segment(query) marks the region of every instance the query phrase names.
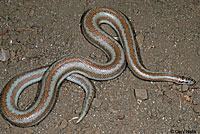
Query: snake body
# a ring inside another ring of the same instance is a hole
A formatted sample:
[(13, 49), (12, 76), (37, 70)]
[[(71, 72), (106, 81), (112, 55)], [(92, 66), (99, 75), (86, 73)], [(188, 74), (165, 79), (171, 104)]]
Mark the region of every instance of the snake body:
[[(192, 78), (179, 75), (171, 73), (153, 72), (143, 67), (139, 61), (136, 46), (132, 29), (131, 25), (128, 19), (119, 11), (110, 8), (100, 7), (89, 10), (85, 15), (82, 21), (82, 26), (81, 26), (83, 34), (88, 41), (103, 51), (107, 56), (109, 60), (105, 63), (99, 63), (88, 58), (78, 56), (64, 57), (58, 60), (51, 65), (43, 67), (18, 75), (9, 81), (2, 91), (1, 102), (1, 108), (2, 114), (8, 121), (17, 126), (23, 127), (32, 126), (37, 124), (43, 120), (48, 114), (51, 110), (55, 102), (56, 96), (57, 91), (58, 93), (58, 88), (63, 80), (66, 79), (75, 83), (83, 87), (86, 93), (86, 95), (81, 114), (77, 122), (78, 123), (84, 118), (92, 102), (95, 93), (95, 89), (89, 79), (98, 80), (109, 80), (115, 78), (121, 74), (125, 68), (127, 62), (129, 67), (134, 74), (140, 78), (145, 80), (154, 81), (167, 81), (174, 82), (180, 84), (185, 84), (192, 85), (196, 82)], [(17, 105), (19, 96), (24, 89), (28, 86), (39, 81), (41, 81), (42, 84), (40, 93), (35, 103), (31, 107), (24, 111), (20, 110)], [(102, 30), (100, 26), (103, 23), (110, 25), (116, 32), (119, 38), (119, 42)]]

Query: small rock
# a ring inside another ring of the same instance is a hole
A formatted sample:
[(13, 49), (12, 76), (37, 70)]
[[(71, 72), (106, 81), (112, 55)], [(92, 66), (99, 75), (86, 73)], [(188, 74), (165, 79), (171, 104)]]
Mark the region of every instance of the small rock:
[(30, 15), (32, 17), (34, 14), (34, 10), (32, 8), (29, 13), (29, 17)]
[(66, 128), (68, 124), (67, 120), (63, 120), (60, 125), (59, 128), (62, 129)]
[(182, 89), (181, 87), (182, 92), (184, 92), (188, 90), (188, 86), (186, 85), (182, 85)]
[(32, 25), (31, 28), (32, 29), (37, 29), (37, 26), (36, 25)]
[(138, 34), (137, 36), (136, 34), (136, 39), (138, 43), (138, 44), (140, 48), (143, 44), (144, 40), (144, 36), (142, 34)]
[(195, 111), (193, 112), (200, 113), (200, 105), (194, 105), (193, 110)]
[(145, 89), (135, 89), (135, 94), (137, 98), (141, 98), (143, 100), (149, 99), (148, 98), (147, 90)]
[(45, 41), (41, 38), (40, 41), (42, 43)]
[(96, 97), (93, 101), (92, 106), (96, 107), (97, 108), (101, 106), (102, 103), (103, 102), (98, 99)]
[(142, 102), (142, 100), (138, 98), (137, 100), (137, 104), (140, 105)]
[(199, 98), (198, 97), (194, 97), (193, 96), (192, 101), (194, 105), (198, 105), (200, 102)]
[(116, 36), (112, 38), (116, 39), (115, 40), (119, 41), (120, 40), (119, 37)]
[(195, 99), (192, 101), (194, 105), (197, 105), (198, 103), (199, 102)]
[(9, 50), (5, 50), (2, 48), (1, 47), (0, 60), (1, 61), (8, 61), (6, 60), (10, 59), (10, 55)]
[(186, 111), (186, 108), (184, 107), (181, 108), (183, 109), (181, 110)]
[(123, 120), (125, 117), (125, 115), (119, 115), (118, 118), (119, 120)]

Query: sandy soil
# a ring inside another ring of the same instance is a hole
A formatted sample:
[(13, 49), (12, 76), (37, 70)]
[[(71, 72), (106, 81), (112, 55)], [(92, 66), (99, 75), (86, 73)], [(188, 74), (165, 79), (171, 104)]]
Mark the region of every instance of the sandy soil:
[[(101, 6), (111, 7), (119, 10), (125, 14), (130, 20), (134, 28), (139, 41), (141, 57), (145, 66), (149, 69), (155, 71), (168, 71), (186, 75), (198, 80), (200, 79), (200, 0), (53, 0), (50, 2), (46, 0), (0, 0), (0, 33), (9, 30), (9, 32), (0, 35), (0, 48), (9, 51), (11, 56), (9, 60), (4, 62), (0, 62), (0, 92), (9, 79), (22, 72), (30, 70), (41, 66), (50, 64), (61, 57), (75, 54), (85, 56), (101, 62), (106, 62), (106, 57), (102, 52), (87, 42), (81, 33), (80, 26), (80, 20), (84, 12), (94, 7)], [(135, 77), (128, 68), (119, 77), (113, 80), (105, 81), (93, 81), (97, 90), (96, 97), (89, 112), (83, 121), (77, 125), (74, 122), (73, 118), (79, 116), (82, 104), (83, 96), (83, 90), (78, 86), (70, 82), (65, 81), (61, 86), (59, 95), (55, 106), (49, 115), (37, 126), (26, 128), (19, 128), (12, 125), (0, 116), (0, 133), (3, 134), (67, 134), (121, 134), (144, 133), (169, 133), (173, 131), (177, 133), (182, 131), (189, 132), (200, 132), (200, 91), (198, 87), (196, 90), (189, 90), (185, 87), (171, 83), (161, 82), (149, 82), (141, 80)], [(19, 105), (22, 109), (27, 107), (33, 102), (34, 98), (33, 94), (37, 93), (37, 85), (33, 85), (25, 90), (20, 97)], [(141, 90), (148, 93), (148, 99), (142, 100), (135, 96), (135, 89)]]

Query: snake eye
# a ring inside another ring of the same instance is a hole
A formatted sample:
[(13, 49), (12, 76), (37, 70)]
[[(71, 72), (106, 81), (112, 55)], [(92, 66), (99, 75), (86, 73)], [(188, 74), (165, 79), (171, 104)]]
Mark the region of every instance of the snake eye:
[(190, 82), (187, 84), (192, 85), (193, 85), (197, 82), (193, 79), (190, 79)]

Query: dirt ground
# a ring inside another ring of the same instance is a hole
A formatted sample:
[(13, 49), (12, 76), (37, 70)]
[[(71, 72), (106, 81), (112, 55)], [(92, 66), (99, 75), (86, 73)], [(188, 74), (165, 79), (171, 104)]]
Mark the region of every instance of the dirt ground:
[[(200, 0), (54, 0), (50, 1), (44, 0), (0, 0), (0, 41), (0, 47), (10, 52), (10, 59), (0, 63), (0, 92), (9, 79), (20, 73), (42, 66), (50, 64), (62, 57), (76, 54), (91, 58), (100, 62), (106, 62), (106, 57), (102, 52), (86, 41), (81, 32), (80, 27), (80, 21), (82, 16), (88, 9), (101, 6), (111, 7), (121, 11), (129, 18), (135, 30), (140, 48), (140, 54), (145, 67), (153, 71), (158, 71), (173, 72), (186, 75), (198, 80), (200, 79)], [(81, 123), (75, 124), (74, 117), (78, 117), (81, 109), (83, 98), (83, 90), (78, 86), (68, 81), (64, 81), (60, 88), (60, 91), (55, 106), (49, 115), (37, 126), (26, 128), (19, 128), (12, 125), (0, 116), (0, 134), (102, 134), (163, 133), (200, 133), (200, 88), (200, 84), (196, 85), (197, 89), (192, 88), (188, 90), (187, 87), (165, 82), (150, 82), (141, 80), (135, 77), (127, 67), (126, 69), (117, 79), (106, 81), (93, 81), (96, 88), (96, 97), (87, 115)], [(24, 91), (20, 97), (19, 105), (22, 109), (30, 106), (34, 99), (34, 95), (37, 91), (37, 83)], [(148, 98), (143, 100), (135, 95), (135, 89), (147, 93)]]

